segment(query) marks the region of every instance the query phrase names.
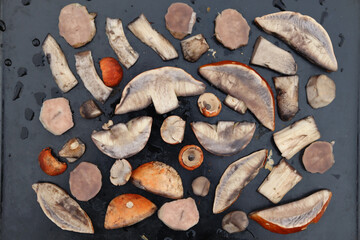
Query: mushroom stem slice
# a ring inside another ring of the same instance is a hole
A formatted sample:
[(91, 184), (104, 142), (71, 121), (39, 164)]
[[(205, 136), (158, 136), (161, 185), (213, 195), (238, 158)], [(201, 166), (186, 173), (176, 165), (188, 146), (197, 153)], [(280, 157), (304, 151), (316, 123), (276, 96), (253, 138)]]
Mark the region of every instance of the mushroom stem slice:
[(153, 29), (151, 25), (142, 13), (140, 16), (128, 25), (128, 27), (132, 33), (144, 43), (150, 47), (165, 61), (177, 58), (178, 54), (176, 50), (173, 46), (165, 37), (155, 30)]
[(199, 35), (196, 35), (181, 41), (181, 45), (183, 54), (185, 59), (186, 60), (190, 62), (196, 62), (203, 54), (209, 50), (209, 46), (206, 40), (203, 36), (202, 34), (197, 34)]
[(178, 116), (173, 115), (175, 116), (170, 116), (165, 119), (160, 129), (162, 139), (167, 143), (170, 144), (177, 144), (182, 142), (184, 137), (185, 127), (186, 123), (183, 119)]
[(83, 82), (85, 87), (93, 96), (97, 100), (102, 103), (103, 103), (107, 100), (109, 96), (112, 91), (112, 88), (106, 86), (98, 75), (95, 68), (92, 56), (91, 51), (86, 51), (75, 54), (76, 66), (77, 72)]
[(248, 226), (249, 222), (248, 218), (245, 212), (241, 211), (233, 211), (224, 216), (223, 220), (222, 221), (222, 228), (226, 231), (231, 234), (233, 233), (245, 231)]
[(52, 74), (56, 83), (62, 92), (66, 93), (76, 86), (78, 82), (68, 65), (68, 63), (62, 50), (54, 38), (49, 34), (48, 34), (42, 46), (45, 55), (49, 63)]
[(338, 67), (331, 40), (325, 29), (311, 17), (294, 12), (288, 11), (281, 12), (270, 14), (260, 17), (255, 18), (254, 22), (266, 32), (275, 36), (281, 39), (309, 60), (317, 65), (330, 71), (336, 71)]
[(333, 145), (330, 143), (322, 141), (317, 141), (308, 146), (305, 150), (302, 159), (305, 168), (308, 172), (315, 173), (321, 173), (321, 174), (325, 172), (331, 168), (335, 162), (333, 152)]
[(325, 75), (320, 75), (316, 76), (312, 76), (309, 80), (306, 86), (307, 100), (311, 107), (315, 109), (327, 106), (328, 105), (335, 99), (336, 93), (336, 86), (334, 81)]
[(139, 54), (132, 48), (127, 39), (124, 33), (122, 22), (120, 19), (115, 19), (107, 18), (106, 21), (106, 34), (109, 40), (109, 43), (112, 48), (116, 54), (120, 62), (128, 69), (133, 65), (135, 64), (139, 57)]
[(165, 15), (166, 27), (174, 37), (180, 40), (184, 38), (187, 35), (192, 33), (192, 29), (196, 21), (196, 14), (190, 6), (184, 3), (177, 2), (170, 5), (167, 11), (167, 14)]
[(210, 182), (206, 177), (202, 176), (200, 176), (193, 180), (192, 184), (192, 188), (193, 192), (195, 195), (204, 197), (208, 194), (210, 186)]
[(103, 114), (103, 113), (96, 103), (95, 102), (95, 101), (91, 99), (92, 100), (88, 100), (81, 104), (80, 109), (79, 108), (80, 114), (81, 116), (86, 119), (92, 119), (97, 117)]
[(247, 109), (246, 103), (236, 98), (231, 96), (232, 95), (227, 95), (224, 101), (224, 104), (236, 111), (242, 114), (245, 114)]
[(211, 93), (203, 93), (198, 99), (197, 103), (200, 111), (205, 117), (214, 117), (220, 114), (222, 107), (221, 101), (218, 98), (215, 94)]

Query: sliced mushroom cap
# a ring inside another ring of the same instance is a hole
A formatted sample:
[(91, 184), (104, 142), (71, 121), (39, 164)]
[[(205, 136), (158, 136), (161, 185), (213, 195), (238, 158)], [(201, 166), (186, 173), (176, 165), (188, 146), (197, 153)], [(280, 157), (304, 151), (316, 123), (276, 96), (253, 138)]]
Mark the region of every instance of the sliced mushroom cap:
[(196, 21), (196, 14), (190, 6), (184, 3), (183, 3), (178, 2), (171, 4), (168, 9), (167, 13), (165, 16), (166, 27), (170, 32), (173, 36), (173, 37), (181, 40), (182, 39), (187, 35), (192, 33), (192, 28)]
[(245, 231), (249, 224), (249, 221), (246, 213), (242, 211), (233, 211), (224, 216), (224, 217), (222, 221), (222, 228), (229, 233), (233, 233)]
[(185, 145), (180, 151), (178, 158), (179, 158), (179, 162), (183, 168), (184, 167), (186, 169), (191, 171), (201, 166), (201, 165), (203, 161), (203, 153), (200, 147), (199, 147), (195, 145)]
[(331, 143), (322, 141), (317, 141), (308, 146), (305, 150), (302, 159), (304, 165), (306, 170), (309, 172), (314, 173), (321, 173), (321, 174), (325, 172), (331, 168), (335, 162), (333, 152), (333, 146)]
[(85, 45), (92, 40), (96, 33), (96, 29), (94, 19), (96, 17), (96, 13), (89, 13), (86, 7), (81, 5), (77, 3), (74, 3), (67, 5), (61, 9), (59, 17), (59, 24), (58, 24), (60, 36), (64, 37), (64, 38), (72, 47), (77, 48)]
[(62, 157), (66, 158), (69, 162), (73, 162), (80, 158), (84, 153), (86, 149), (86, 147), (84, 143), (78, 138), (72, 138), (67, 142), (59, 152), (59, 156)]
[(170, 116), (165, 119), (160, 129), (162, 139), (167, 143), (170, 144), (177, 144), (182, 142), (184, 137), (185, 127), (186, 123), (183, 119), (178, 116), (173, 115), (175, 116)]
[(222, 106), (221, 102), (217, 96), (215, 94), (211, 93), (203, 93), (198, 99), (197, 103), (200, 111), (204, 116), (209, 117), (213, 117), (217, 116), (220, 112), (222, 108)]
[(208, 123), (202, 122), (195, 122), (191, 123), (192, 129), (201, 145), (208, 151), (216, 155), (225, 156), (233, 155), (239, 152), (245, 148), (250, 142), (253, 136), (256, 127), (255, 123), (241, 122), (219, 121), (217, 125), (212, 125)]
[(264, 31), (281, 39), (301, 54), (305, 56), (308, 60), (330, 71), (336, 71), (338, 67), (337, 61), (333, 49), (330, 37), (324, 28), (311, 17), (295, 12), (287, 11), (283, 11), (255, 18), (255, 23), (261, 27)]
[(186, 60), (190, 62), (196, 62), (203, 54), (209, 50), (209, 46), (206, 40), (203, 36), (202, 34), (197, 34), (199, 35), (196, 35), (181, 41), (181, 45), (183, 54), (185, 59)]
[(113, 185), (118, 186), (124, 185), (127, 183), (131, 176), (132, 170), (132, 168), (129, 162), (125, 159), (120, 159), (122, 160), (116, 160), (115, 162), (112, 166), (110, 170), (110, 180)]
[(81, 104), (80, 109), (79, 108), (80, 114), (81, 116), (86, 119), (92, 119), (97, 117), (103, 114), (103, 113), (96, 103), (95, 102), (95, 101), (91, 99), (92, 100), (88, 100)]
[(178, 107), (178, 103), (177, 96), (192, 96), (202, 94), (205, 90), (205, 84), (195, 79), (189, 74), (180, 68), (172, 67), (163, 67), (143, 72), (132, 79), (124, 88), (120, 102), (116, 107), (115, 114), (122, 114), (143, 109), (153, 103), (157, 113), (162, 114), (166, 113)]
[(336, 93), (336, 86), (334, 81), (325, 75), (317, 75), (319, 76), (314, 76), (310, 78), (308, 82), (306, 87), (307, 99), (310, 106), (316, 109), (319, 108), (324, 107), (328, 105), (335, 99)]
[(236, 111), (242, 114), (245, 114), (247, 109), (246, 103), (236, 98), (231, 96), (232, 95), (227, 95), (224, 101), (224, 104)]
[(99, 131), (94, 131), (91, 136), (93, 141), (100, 151), (112, 158), (119, 159), (130, 157), (136, 154), (142, 150), (145, 146), (150, 136), (152, 123), (153, 118), (144, 116), (142, 117), (135, 118), (124, 124), (125, 123), (120, 123), (113, 126), (109, 130)]
[(202, 176), (200, 176), (193, 180), (192, 184), (192, 188), (193, 192), (195, 195), (204, 197), (208, 194), (210, 186), (210, 182), (206, 177)]

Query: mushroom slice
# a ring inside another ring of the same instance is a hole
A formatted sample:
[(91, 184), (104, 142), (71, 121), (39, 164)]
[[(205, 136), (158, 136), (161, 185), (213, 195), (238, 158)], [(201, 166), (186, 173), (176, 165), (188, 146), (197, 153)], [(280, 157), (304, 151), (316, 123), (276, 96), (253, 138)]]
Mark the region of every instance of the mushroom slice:
[(178, 157), (180, 165), (186, 169), (191, 171), (201, 166), (201, 165), (203, 161), (203, 153), (200, 147), (199, 147), (195, 145), (186, 145), (181, 149)]
[(200, 176), (193, 180), (192, 184), (192, 188), (193, 192), (195, 195), (204, 197), (208, 194), (210, 186), (210, 182), (206, 177), (202, 176)]
[(306, 86), (307, 100), (311, 107), (316, 109), (319, 108), (324, 107), (328, 105), (335, 99), (336, 93), (336, 86), (333, 80), (328, 77), (325, 75), (320, 75), (316, 76), (312, 76), (309, 80)]
[(61, 9), (59, 17), (59, 24), (58, 24), (60, 36), (64, 37), (64, 38), (72, 47), (77, 48), (81, 47), (85, 45), (92, 40), (96, 33), (96, 29), (94, 19), (96, 17), (96, 13), (89, 13), (86, 7), (81, 5), (77, 3), (73, 3), (65, 6)]
[(231, 96), (232, 95), (227, 95), (224, 101), (224, 104), (236, 111), (242, 114), (245, 114), (247, 109), (247, 108), (246, 104), (242, 101), (236, 98)]
[(288, 121), (292, 119), (296, 114), (298, 111), (298, 92), (299, 78), (296, 74), (295, 76), (273, 77), (275, 87), (277, 94), (277, 99), (278, 111), (280, 118), (284, 121)]
[(67, 165), (65, 162), (61, 162), (53, 156), (51, 152), (51, 148), (48, 147), (48, 148), (43, 149), (40, 153), (38, 157), (38, 161), (41, 169), (47, 174), (51, 176), (56, 176), (61, 174), (67, 169)]
[(283, 129), (273, 134), (273, 138), (276, 145), (280, 151), (283, 158), (289, 159), (295, 155), (299, 151), (309, 144), (319, 139), (320, 137), (320, 132), (319, 132), (315, 121), (312, 116), (309, 116), (303, 119), (302, 119)]
[(178, 103), (177, 96), (192, 96), (202, 94), (205, 90), (205, 84), (195, 79), (189, 74), (180, 68), (172, 67), (163, 67), (146, 71), (138, 75), (129, 82), (124, 88), (120, 102), (115, 109), (115, 114), (122, 114), (143, 109), (153, 103), (156, 111), (159, 114), (163, 114), (173, 110), (178, 107)]
[(170, 5), (165, 16), (166, 27), (170, 32), (173, 36), (173, 37), (181, 40), (182, 39), (187, 35), (192, 33), (192, 28), (196, 21), (196, 14), (190, 6), (184, 3), (177, 2)]
[(91, 136), (93, 141), (100, 151), (112, 158), (119, 159), (130, 157), (136, 154), (142, 150), (145, 146), (150, 136), (152, 123), (153, 119), (147, 116), (138, 117), (131, 120), (125, 124), (121, 123), (114, 125), (108, 130), (98, 131), (94, 131)]
[(182, 142), (184, 137), (185, 127), (186, 123), (183, 119), (178, 116), (173, 115), (175, 116), (170, 116), (165, 119), (160, 129), (161, 136), (164, 141), (169, 144), (177, 144)]
[(329, 190), (321, 190), (316, 192), (309, 196), (299, 200), (282, 205), (270, 208), (263, 210), (253, 212), (249, 214), (249, 218), (253, 219), (266, 229), (272, 232), (283, 234), (295, 233), (306, 229), (309, 224), (318, 222), (324, 213), (330, 201), (332, 194)]
[(112, 88), (106, 86), (100, 78), (97, 73), (94, 64), (92, 56), (91, 51), (86, 51), (75, 54), (76, 66), (77, 72), (83, 82), (85, 87), (93, 96), (97, 100), (102, 103), (103, 103), (107, 100), (109, 96), (112, 91)]
[(185, 59), (186, 60), (190, 62), (196, 62), (203, 54), (209, 50), (209, 46), (202, 34), (198, 34), (187, 39), (181, 41), (181, 45), (183, 54)]
[(288, 52), (278, 47), (267, 40), (261, 36), (259, 36), (254, 46), (254, 49), (250, 63), (256, 65), (268, 68), (283, 74), (288, 75), (292, 75), (296, 74), (297, 69), (297, 65), (292, 55)]
[(86, 119), (92, 119), (97, 117), (103, 114), (103, 113), (96, 103), (95, 102), (95, 101), (91, 99), (92, 100), (88, 100), (81, 104), (80, 109), (79, 108), (80, 114), (81, 116)]
[(233, 211), (224, 216), (223, 220), (222, 221), (222, 228), (226, 231), (231, 234), (233, 233), (245, 231), (248, 226), (249, 222), (248, 218), (245, 212), (241, 211)]
[(107, 18), (106, 21), (106, 34), (109, 40), (109, 43), (112, 48), (116, 54), (120, 62), (128, 69), (133, 65), (135, 64), (139, 57), (139, 54), (132, 48), (127, 39), (124, 33), (122, 22), (120, 19), (115, 19)]
[(221, 102), (215, 94), (211, 93), (203, 93), (198, 99), (197, 103), (200, 111), (204, 116), (209, 117), (213, 117), (218, 116), (222, 108), (222, 106)]
[(150, 47), (165, 61), (177, 58), (178, 54), (176, 50), (173, 46), (165, 37), (155, 30), (153, 29), (151, 25), (142, 13), (140, 16), (128, 25), (128, 27), (132, 33), (144, 43)]
[(66, 143), (59, 152), (59, 156), (62, 157), (66, 158), (69, 162), (74, 162), (81, 157), (84, 153), (86, 149), (86, 147), (84, 143), (78, 138), (73, 138), (66, 142)]
[(264, 78), (263, 78), (252, 68), (242, 63), (231, 61), (223, 61), (220, 62), (204, 65), (199, 68), (199, 73), (211, 83), (228, 94), (244, 102), (248, 108), (264, 126), (273, 131), (275, 128), (275, 104), (273, 94), (271, 88)]
[(226, 9), (221, 12), (215, 19), (215, 35), (218, 41), (223, 44), (227, 48), (233, 50), (243, 46), (247, 45), (249, 37), (250, 28), (246, 20), (237, 10), (233, 9)]
[(335, 162), (333, 152), (333, 147), (332, 143), (330, 143), (322, 141), (317, 141), (308, 146), (305, 150), (302, 159), (305, 168), (308, 172), (315, 173), (321, 173), (321, 174), (325, 172), (331, 168)]
[(264, 149), (253, 153), (236, 161), (229, 165), (223, 174), (216, 188), (214, 201), (213, 208), (213, 213), (217, 214), (222, 212), (232, 205), (237, 199), (239, 197), (242, 190), (251, 180), (255, 178), (261, 168), (263, 167), (267, 157), (267, 150)]
[(149, 217), (154, 214), (157, 208), (156, 205), (149, 200), (142, 196), (137, 194), (123, 194), (116, 197), (109, 203), (106, 214), (105, 219), (104, 225), (105, 229), (113, 229), (120, 228), (133, 225)]
[(64, 190), (53, 184), (49, 183), (36, 183), (31, 186), (37, 195), (37, 200), (46, 216), (54, 223), (59, 227), (64, 230), (76, 232), (81, 233), (86, 233), (93, 234), (94, 232), (93, 226), (91, 220), (86, 213), (75, 200), (70, 197)]
[(233, 155), (239, 152), (245, 148), (250, 142), (252, 138), (255, 131), (256, 127), (255, 123), (242, 122), (219, 121), (217, 125), (212, 125), (208, 123), (202, 122), (196, 122), (190, 123), (193, 131), (201, 145), (208, 151), (216, 155), (223, 156), (228, 156)]
[(61, 91), (65, 93), (69, 91), (79, 83), (70, 69), (68, 63), (62, 50), (54, 38), (49, 34), (48, 34), (42, 46), (45, 55), (50, 65), (50, 68), (55, 81)]
[(129, 180), (131, 176), (132, 170), (132, 168), (129, 162), (125, 159), (120, 159), (115, 161), (110, 170), (110, 180), (113, 185), (117, 186), (121, 186), (126, 184)]
[(183, 197), (183, 188), (182, 181), (179, 175), (175, 169), (168, 165), (164, 163), (156, 161), (152, 161), (141, 165), (136, 169), (132, 173), (131, 178), (131, 182), (137, 187), (155, 194), (165, 197), (173, 199), (179, 199)]
[(254, 22), (266, 32), (279, 38), (285, 42), (309, 60), (317, 65), (330, 71), (336, 71), (338, 67), (331, 40), (325, 29), (311, 17), (295, 12), (287, 11), (283, 11), (255, 18)]

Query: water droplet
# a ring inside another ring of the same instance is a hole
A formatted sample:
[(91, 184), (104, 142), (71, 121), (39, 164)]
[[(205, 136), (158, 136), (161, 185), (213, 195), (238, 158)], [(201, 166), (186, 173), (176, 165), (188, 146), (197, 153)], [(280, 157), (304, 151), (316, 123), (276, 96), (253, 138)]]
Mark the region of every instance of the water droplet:
[(37, 104), (41, 106), (43, 102), (44, 98), (45, 100), (46, 94), (42, 92), (38, 92), (34, 94), (34, 96), (36, 100)]
[(4, 32), (6, 29), (6, 25), (4, 21), (2, 20), (0, 20), (0, 31)]
[(15, 86), (13, 94), (13, 98), (12, 99), (13, 101), (19, 98), (20, 96), (21, 90), (22, 92), (23, 84), (19, 81), (18, 81)]
[(343, 72), (344, 69), (342, 68), (341, 67), (340, 72)]
[(194, 4), (195, 4), (195, 0), (191, 0), (191, 3)]
[(22, 0), (22, 4), (25, 6), (26, 6), (30, 5), (31, 1), (32, 0)]
[(36, 47), (38, 47), (40, 44), (40, 40), (36, 38), (35, 37), (32, 41), (32, 45)]
[(18, 77), (22, 77), (26, 75), (27, 75), (27, 69), (23, 67), (19, 67), (21, 68), (18, 68), (17, 75), (18, 73)]
[(32, 109), (28, 108), (26, 108), (25, 111), (25, 119), (29, 121), (32, 121), (34, 116), (34, 111)]
[(53, 87), (51, 90), (51, 96), (52, 98), (61, 97), (62, 95), (58, 88), (57, 87)]
[(319, 0), (320, 5), (323, 5), (325, 1), (326, 0)]
[(338, 44), (339, 47), (342, 47), (343, 44), (345, 39), (344, 35), (341, 33), (338, 35), (340, 39), (340, 42)]
[(28, 133), (29, 135), (28, 129), (26, 127), (22, 127), (20, 135), (20, 138), (23, 139), (23, 140), (28, 138)]
[(44, 66), (44, 57), (43, 53), (38, 53), (34, 55), (33, 56), (32, 61), (36, 67)]
[(190, 239), (195, 238), (196, 234), (196, 231), (195, 231), (191, 229), (190, 230), (186, 232), (187, 239), (188, 238)]
[(273, 0), (273, 3), (272, 3), (274, 7), (278, 8), (279, 10), (284, 11), (286, 10), (286, 6), (282, 0)]
[(197, 21), (198, 23), (201, 21), (201, 17), (197, 17), (196, 19), (196, 23)]
[(12, 65), (12, 61), (9, 59), (5, 59), (4, 64), (9, 67), (10, 66)]

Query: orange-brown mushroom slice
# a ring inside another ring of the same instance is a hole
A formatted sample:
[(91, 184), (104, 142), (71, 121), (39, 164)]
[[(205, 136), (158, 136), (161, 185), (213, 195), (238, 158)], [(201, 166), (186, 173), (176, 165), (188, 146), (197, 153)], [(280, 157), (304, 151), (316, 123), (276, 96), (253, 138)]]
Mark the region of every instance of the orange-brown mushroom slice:
[(196, 14), (190, 6), (184, 3), (177, 2), (170, 5), (165, 16), (166, 27), (170, 32), (173, 36), (173, 37), (181, 40), (182, 39), (187, 35), (192, 33), (192, 28), (196, 21)]
[(166, 118), (161, 126), (160, 130), (161, 136), (164, 141), (169, 144), (177, 144), (182, 142), (184, 137), (185, 127), (186, 123), (181, 117), (174, 115)]
[(335, 162), (333, 152), (333, 144), (328, 142), (322, 141), (316, 141), (308, 146), (305, 150), (302, 159), (305, 168), (308, 172), (315, 173), (324, 173), (332, 167)]
[(222, 107), (221, 101), (219, 99), (215, 94), (211, 93), (203, 93), (198, 99), (197, 103), (200, 111), (204, 116), (209, 117), (214, 117), (220, 114)]
[(195, 145), (185, 145), (180, 151), (178, 158), (180, 165), (186, 169), (191, 171), (196, 169), (196, 168), (200, 167), (203, 161), (203, 153), (200, 147), (199, 147)]
[(136, 194), (123, 194), (116, 197), (109, 203), (105, 217), (104, 225), (105, 229), (115, 229), (133, 225), (149, 217), (154, 214), (157, 208), (156, 205), (146, 198), (140, 195)]
[(38, 157), (39, 165), (40, 163), (40, 168), (47, 174), (51, 176), (56, 176), (61, 174), (67, 169), (67, 165), (65, 162), (61, 162), (56, 159), (52, 154), (51, 152), (51, 148), (48, 147), (48, 148), (43, 149), (40, 153)]

